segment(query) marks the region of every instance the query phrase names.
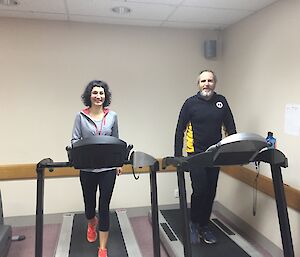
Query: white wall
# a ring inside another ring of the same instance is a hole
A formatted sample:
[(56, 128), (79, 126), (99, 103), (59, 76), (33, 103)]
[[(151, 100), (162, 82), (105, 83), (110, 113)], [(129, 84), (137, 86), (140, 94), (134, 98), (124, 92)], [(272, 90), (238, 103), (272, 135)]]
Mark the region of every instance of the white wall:
[[(92, 79), (105, 80), (110, 85), (113, 97), (111, 108), (118, 113), (120, 137), (127, 142), (134, 145), (134, 150), (143, 151), (158, 158), (173, 154), (174, 133), (179, 111), (185, 99), (197, 91), (196, 78), (200, 70), (206, 68), (218, 69), (218, 59), (210, 61), (204, 59), (202, 47), (204, 40), (217, 38), (217, 33), (209, 31), (133, 27), (59, 22), (1, 19), (0, 25), (1, 73), (0, 96), (0, 109), (3, 123), (0, 127), (2, 153), (0, 159), (0, 164), (35, 163), (49, 156), (55, 161), (67, 161), (65, 146), (69, 144), (75, 113), (83, 108), (80, 97), (85, 86)], [(83, 210), (80, 186), (76, 177), (65, 179), (47, 179), (45, 185), (45, 213), (52, 213)], [(5, 216), (31, 215), (35, 214), (35, 180), (24, 181), (1, 181), (0, 186), (2, 193)], [(147, 175), (142, 175), (137, 183), (129, 174), (118, 178), (112, 201), (112, 207), (134, 207), (150, 205), (149, 180)], [(160, 188), (159, 200), (161, 204), (171, 204), (178, 201), (174, 197), (174, 190), (177, 186), (175, 174), (160, 174), (158, 183), (163, 184)]]
[[(278, 147), (287, 157), (289, 161), (289, 167), (282, 170), (284, 183), (300, 190), (299, 168), (300, 162), (298, 151), (300, 140), (299, 136), (293, 136), (286, 134), (284, 130), (285, 110), (285, 105), (289, 103), (300, 104), (299, 70), (300, 50), (299, 52), (300, 39), (299, 28), (300, 2), (292, 0), (281, 1), (246, 19), (228, 29), (223, 32), (223, 51), (220, 80), (223, 84), (222, 91), (228, 98), (235, 115), (238, 131), (243, 132), (254, 132), (265, 136), (268, 131), (273, 131), (276, 138)], [(274, 200), (263, 194), (258, 193), (258, 211), (256, 216), (252, 217), (253, 189), (223, 174), (220, 179), (218, 198), (219, 201), (280, 247), (281, 243), (276, 207)], [(300, 238), (299, 227), (300, 214), (289, 208), (290, 219), (294, 244), (296, 252), (295, 256), (300, 256), (299, 244), (295, 244)], [(271, 177), (270, 169), (266, 165), (262, 165), (260, 172), (265, 175)]]
[[(283, 170), (284, 182), (296, 188), (300, 189), (300, 180), (297, 172), (300, 162), (297, 153), (299, 137), (284, 134), (284, 108), (287, 103), (300, 103), (298, 82), (299, 40), (299, 21), (300, 3), (295, 0), (283, 0), (225, 30), (221, 39), (216, 32), (190, 30), (111, 26), (89, 24), (3, 19), (0, 23), (0, 65), (1, 69), (0, 104), (2, 121), (0, 131), (2, 136), (0, 164), (35, 163), (48, 156), (57, 161), (67, 160), (64, 148), (69, 142), (75, 112), (82, 108), (80, 96), (85, 85), (90, 79), (104, 79), (111, 86), (113, 97), (112, 109), (119, 114), (121, 138), (134, 145), (135, 150), (144, 151), (158, 158), (173, 154), (173, 141), (178, 112), (184, 100), (198, 90), (195, 85), (197, 73), (204, 68), (216, 69), (219, 79), (217, 89), (227, 97), (234, 113), (239, 131), (249, 131), (264, 135), (271, 129), (277, 138), (279, 147), (289, 159), (289, 168)], [(279, 246), (281, 242), (274, 199), (258, 193), (258, 211), (256, 217), (252, 217), (252, 189), (221, 173), (217, 198), (220, 202)], [(47, 179), (45, 191), (45, 213), (83, 210), (80, 187), (77, 178), (61, 179)], [(35, 180), (0, 182), (6, 216), (30, 215), (35, 214)], [(111, 207), (135, 207), (149, 205), (149, 179), (145, 173), (137, 183), (129, 174), (118, 178)], [(161, 204), (171, 204), (177, 202), (173, 195), (174, 189), (177, 185), (175, 174), (159, 174), (159, 199)], [(222, 44), (222, 54), (215, 60), (205, 60), (202, 53), (203, 40), (217, 38)], [(299, 241), (299, 214), (289, 208), (290, 218), (294, 242)], [(263, 165), (261, 173), (270, 176), (269, 170)], [(296, 256), (300, 255), (299, 245), (295, 244)]]

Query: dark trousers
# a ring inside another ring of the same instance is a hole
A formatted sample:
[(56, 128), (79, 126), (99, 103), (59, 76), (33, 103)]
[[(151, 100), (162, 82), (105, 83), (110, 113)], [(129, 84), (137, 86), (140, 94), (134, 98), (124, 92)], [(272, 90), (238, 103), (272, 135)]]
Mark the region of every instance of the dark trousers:
[(109, 207), (116, 178), (116, 169), (113, 170), (100, 172), (96, 173), (97, 172), (92, 172), (80, 171), (80, 180), (83, 194), (85, 209), (85, 215), (87, 219), (92, 219), (96, 214), (96, 195), (98, 187), (100, 192), (99, 199), (99, 231), (108, 231), (110, 222), (109, 217)]
[(213, 203), (216, 193), (217, 184), (219, 173), (219, 168), (208, 168), (201, 167), (190, 171), (190, 175), (192, 184), (191, 207), (191, 222), (197, 223), (201, 226), (207, 225), (209, 221), (212, 210)]

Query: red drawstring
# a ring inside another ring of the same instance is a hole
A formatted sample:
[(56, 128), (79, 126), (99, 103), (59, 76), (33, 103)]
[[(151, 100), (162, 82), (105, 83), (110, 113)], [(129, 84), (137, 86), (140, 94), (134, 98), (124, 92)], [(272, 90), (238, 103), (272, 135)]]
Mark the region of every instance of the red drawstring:
[[(101, 123), (99, 135), (101, 135), (102, 131), (103, 124), (105, 127), (106, 119), (106, 113), (101, 122)], [(97, 127), (95, 123), (96, 128), (97, 130)]]
[[(100, 128), (100, 132), (98, 129), (96, 123), (94, 123), (96, 130), (96, 134), (97, 134), (101, 135), (102, 133), (103, 124), (105, 127), (106, 123), (106, 115), (108, 114), (109, 110), (110, 109), (106, 108), (104, 110), (104, 116), (101, 122)], [(89, 108), (87, 108), (83, 110), (83, 112), (89, 115)]]

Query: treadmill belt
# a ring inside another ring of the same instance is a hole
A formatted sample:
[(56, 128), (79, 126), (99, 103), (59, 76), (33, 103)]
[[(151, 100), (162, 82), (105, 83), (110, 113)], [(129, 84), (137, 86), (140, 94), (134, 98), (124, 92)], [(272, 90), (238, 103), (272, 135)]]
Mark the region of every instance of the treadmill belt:
[[(222, 231), (215, 225), (211, 221), (208, 226), (213, 230), (218, 240), (216, 244), (210, 244), (212, 245), (206, 244), (202, 240), (200, 244), (192, 245), (192, 257), (217, 257), (221, 256), (232, 257), (251, 257)], [(179, 209), (175, 209), (171, 210), (161, 210), (161, 212), (181, 242), (183, 242), (182, 231), (182, 216)]]
[[(89, 257), (89, 256), (93, 257), (97, 256), (99, 244), (99, 238), (93, 243), (89, 243), (86, 238), (87, 228), (87, 221), (84, 214), (75, 214), (74, 219), (72, 231), (71, 243), (70, 248), (70, 257)], [(110, 216), (110, 229), (108, 242), (107, 246), (108, 252), (109, 257), (128, 257), (125, 245), (123, 239), (116, 213), (111, 211)]]

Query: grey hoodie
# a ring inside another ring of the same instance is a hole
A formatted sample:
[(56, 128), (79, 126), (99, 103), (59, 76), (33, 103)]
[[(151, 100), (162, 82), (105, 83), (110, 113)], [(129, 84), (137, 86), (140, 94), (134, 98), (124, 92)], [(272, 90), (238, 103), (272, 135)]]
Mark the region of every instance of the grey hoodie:
[[(97, 135), (104, 135), (113, 136), (119, 139), (118, 129), (118, 125), (117, 114), (113, 111), (109, 110), (108, 108), (104, 108), (104, 116), (102, 120), (94, 120), (89, 114), (89, 107), (77, 113), (75, 119), (73, 129), (71, 142), (72, 144), (80, 139), (89, 137)], [(104, 169), (86, 170), (83, 171), (87, 171), (100, 172), (106, 170), (110, 170), (113, 168), (102, 168)]]

